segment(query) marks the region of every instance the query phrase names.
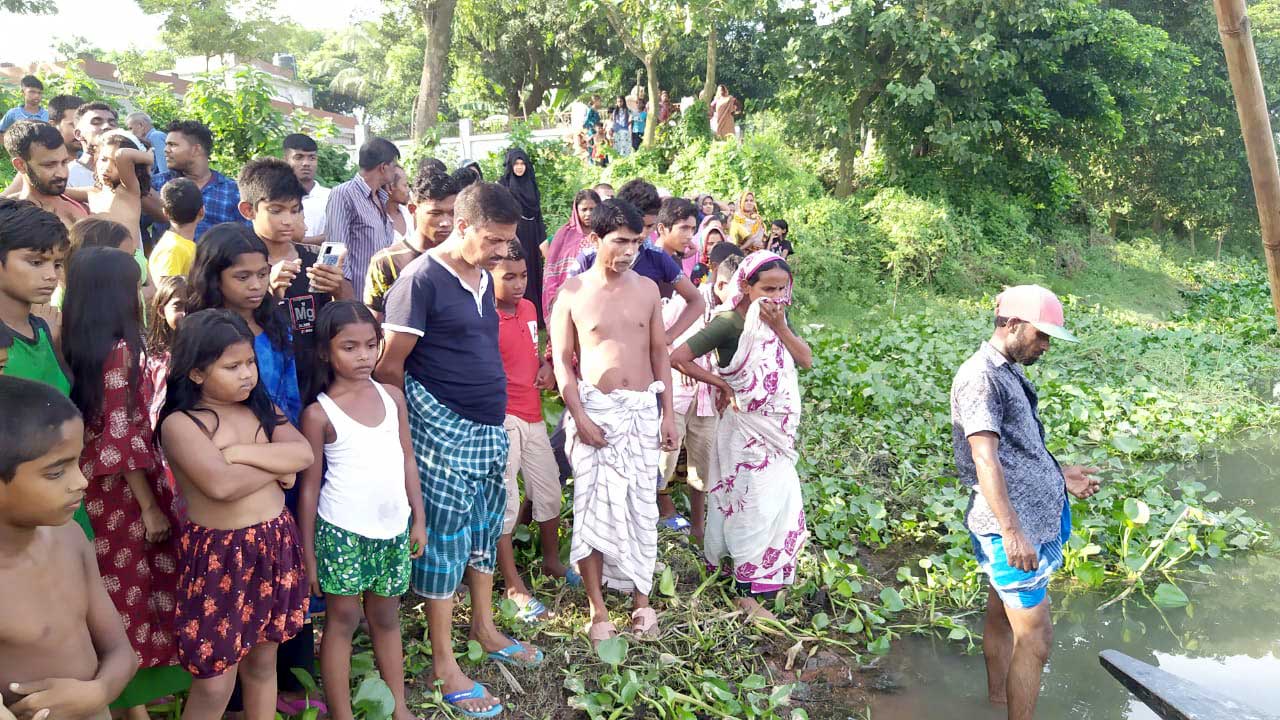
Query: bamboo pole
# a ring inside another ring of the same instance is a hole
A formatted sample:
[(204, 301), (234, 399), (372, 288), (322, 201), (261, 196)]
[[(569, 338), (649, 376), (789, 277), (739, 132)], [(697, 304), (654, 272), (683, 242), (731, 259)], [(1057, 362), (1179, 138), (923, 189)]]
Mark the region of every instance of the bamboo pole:
[(1220, 38), (1223, 46), (1249, 164), (1256, 200), (1273, 304), (1278, 327), (1280, 327), (1280, 169), (1263, 86), (1247, 13), (1245, 0), (1214, 0)]

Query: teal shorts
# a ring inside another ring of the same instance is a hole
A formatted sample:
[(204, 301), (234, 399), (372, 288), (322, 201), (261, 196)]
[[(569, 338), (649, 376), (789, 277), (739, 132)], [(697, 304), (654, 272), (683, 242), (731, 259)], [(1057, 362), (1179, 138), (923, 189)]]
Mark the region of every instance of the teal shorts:
[(384, 597), (398, 597), (408, 590), (411, 569), (409, 531), (390, 539), (373, 539), (342, 529), (317, 516), (315, 534), (315, 550), (317, 562), (317, 576), (321, 589), (325, 594), (341, 596), (359, 596), (368, 591)]

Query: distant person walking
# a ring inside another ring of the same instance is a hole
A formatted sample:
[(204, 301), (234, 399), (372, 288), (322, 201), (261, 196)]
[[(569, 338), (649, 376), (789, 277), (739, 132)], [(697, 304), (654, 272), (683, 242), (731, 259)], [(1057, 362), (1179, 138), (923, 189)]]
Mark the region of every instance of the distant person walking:
[(994, 333), (957, 371), (951, 389), (951, 412), (955, 460), (960, 480), (972, 489), (966, 520), (980, 569), (988, 576), (989, 586), (983, 641), (990, 702), (1008, 705), (1008, 720), (1031, 720), (1040, 690), (1040, 678), (1052, 646), (1052, 621), (1047, 593), (1051, 577), (1063, 564), (1063, 547), (1071, 534), (1071, 512), (1066, 492), (1079, 499), (1091, 498), (1100, 488), (1095, 469), (1078, 466), (1061, 467), (1046, 446), (1045, 430), (1038, 413), (1038, 394), (1022, 368), (1035, 362), (1049, 349), (1051, 338), (1074, 343), (1077, 339), (1065, 329), (1062, 303), (1051, 291), (1031, 284), (1008, 288), (996, 298)]
[(166, 133), (154, 127), (152, 120), (145, 112), (135, 112), (127, 117), (127, 127), (138, 139), (148, 144), (153, 156), (152, 174), (166, 173), (168, 169), (165, 157), (165, 149)]
[(734, 116), (740, 112), (737, 99), (730, 95), (725, 85), (719, 85), (715, 96), (712, 101), (710, 111), (711, 129), (716, 138), (721, 139), (733, 137), (735, 133), (734, 122)]
[(358, 156), (359, 170), (352, 179), (333, 188), (328, 203), (325, 221), (327, 240), (344, 243), (347, 250), (344, 266), (344, 275), (352, 284), (355, 298), (363, 298), (369, 264), (374, 254), (393, 243), (394, 229), (386, 208), (389, 195), (387, 188), (399, 168), (400, 150), (387, 139), (376, 137), (367, 141), (361, 146)]
[(44, 88), (42, 82), (33, 75), (27, 75), (21, 79), (20, 84), (23, 100), (23, 104), (8, 110), (0, 121), (0, 134), (5, 131), (17, 121), (26, 120), (45, 122), (49, 121), (48, 109), (41, 107)]
[(518, 224), (517, 236), (523, 248), (528, 268), (528, 281), (524, 296), (534, 304), (540, 326), (545, 324), (542, 301), (543, 273), (543, 256), (540, 248), (547, 235), (541, 207), (541, 195), (537, 183), (534, 165), (526, 152), (520, 148), (510, 148), (506, 154), (505, 172), (498, 182), (509, 190), (520, 206), (521, 217)]

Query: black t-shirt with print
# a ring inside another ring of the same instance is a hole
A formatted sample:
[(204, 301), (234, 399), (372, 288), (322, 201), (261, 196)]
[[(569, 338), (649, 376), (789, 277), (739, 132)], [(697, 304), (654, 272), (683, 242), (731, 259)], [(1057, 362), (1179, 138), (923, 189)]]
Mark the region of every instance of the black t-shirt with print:
[(326, 293), (314, 293), (310, 291), (310, 281), (306, 273), (307, 269), (315, 265), (319, 255), (313, 248), (294, 243), (295, 248), (301, 261), (301, 269), (287, 290), (281, 305), (286, 311), (290, 322), (299, 387), (305, 403), (321, 388), (311, 388), (315, 358), (315, 327), (319, 312), (323, 306), (332, 300), (332, 296)]

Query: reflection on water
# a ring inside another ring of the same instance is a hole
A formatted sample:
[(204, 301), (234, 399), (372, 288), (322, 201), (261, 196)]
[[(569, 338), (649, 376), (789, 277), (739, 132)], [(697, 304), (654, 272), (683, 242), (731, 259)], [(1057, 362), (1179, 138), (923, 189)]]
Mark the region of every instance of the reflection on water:
[[(1212, 576), (1189, 571), (1178, 579), (1191, 601), (1189, 608), (1160, 611), (1144, 599), (1097, 610), (1108, 597), (1096, 594), (1070, 595), (1054, 592), (1055, 648), (1045, 675), (1036, 717), (1048, 720), (1150, 720), (1158, 717), (1134, 699), (1098, 664), (1097, 655), (1103, 649), (1115, 649), (1172, 673), (1230, 695), (1259, 709), (1280, 714), (1280, 557), (1259, 556), (1216, 564)], [(985, 671), (981, 654), (965, 655), (959, 644), (922, 638), (905, 638), (896, 643), (890, 663), (901, 675), (902, 692), (874, 697), (871, 707), (873, 720), (1004, 718), (1004, 713), (987, 705)], [(1185, 475), (1221, 492), (1228, 503), (1239, 503), (1255, 516), (1280, 528), (1280, 450), (1239, 449), (1182, 470)]]

